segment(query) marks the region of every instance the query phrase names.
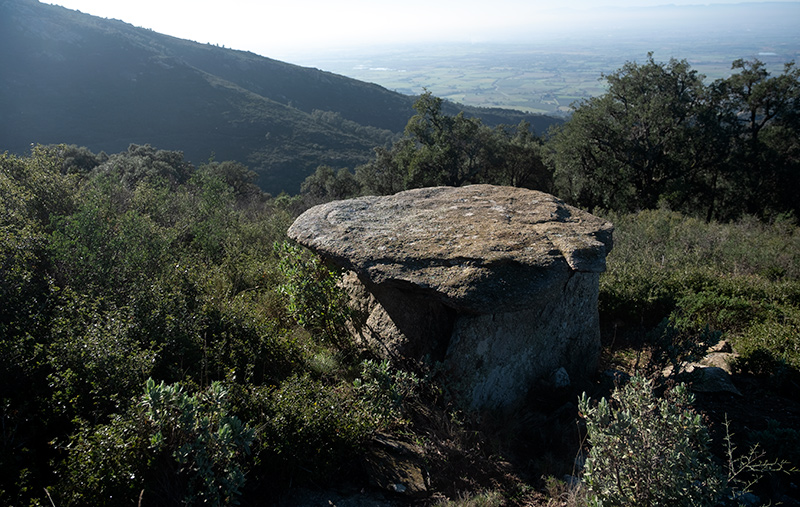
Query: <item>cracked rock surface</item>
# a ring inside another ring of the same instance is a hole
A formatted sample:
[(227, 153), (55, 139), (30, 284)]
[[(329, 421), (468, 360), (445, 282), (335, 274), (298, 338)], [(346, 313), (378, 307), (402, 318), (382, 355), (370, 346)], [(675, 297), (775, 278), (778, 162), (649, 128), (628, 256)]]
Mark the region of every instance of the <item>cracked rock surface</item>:
[(455, 310), (482, 313), (528, 308), (552, 290), (563, 286), (573, 272), (601, 272), (605, 270), (605, 259), (612, 246), (612, 224), (569, 205), (549, 194), (525, 189), (487, 185), (474, 185), (463, 187), (441, 187), (410, 190), (390, 196), (358, 198), (319, 205), (303, 213), (289, 229), (289, 236), (328, 259), (376, 285), (396, 286), (425, 293)]

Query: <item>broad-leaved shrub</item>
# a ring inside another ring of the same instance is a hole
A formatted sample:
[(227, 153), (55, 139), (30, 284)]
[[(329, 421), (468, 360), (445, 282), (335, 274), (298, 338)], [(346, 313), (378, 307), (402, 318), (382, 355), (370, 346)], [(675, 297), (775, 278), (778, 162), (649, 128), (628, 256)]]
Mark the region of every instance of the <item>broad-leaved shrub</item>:
[(693, 397), (683, 383), (665, 392), (661, 399), (654, 396), (652, 382), (638, 375), (631, 378), (630, 382), (614, 391), (611, 401), (603, 398), (594, 406), (585, 395), (581, 398), (579, 407), (586, 423), (587, 437), (590, 448), (585, 467), (584, 477), (593, 494), (593, 504), (611, 506), (686, 506), (715, 505), (725, 490), (726, 482), (722, 471), (712, 458), (709, 434), (700, 417), (690, 407)]

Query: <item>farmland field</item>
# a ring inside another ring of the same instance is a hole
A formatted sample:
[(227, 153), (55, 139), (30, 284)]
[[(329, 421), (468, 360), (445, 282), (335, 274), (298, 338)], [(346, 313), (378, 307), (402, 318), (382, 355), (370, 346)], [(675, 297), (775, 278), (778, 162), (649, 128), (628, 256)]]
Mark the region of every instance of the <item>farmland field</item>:
[(772, 73), (780, 73), (785, 62), (797, 60), (800, 53), (800, 31), (778, 31), (704, 34), (694, 36), (675, 34), (652, 36), (606, 36), (586, 34), (580, 37), (564, 37), (535, 42), (494, 44), (489, 43), (421, 45), (364, 48), (319, 55), (296, 62), (380, 85), (405, 94), (418, 94), (426, 89), (439, 97), (474, 106), (502, 107), (555, 115), (567, 115), (575, 101), (602, 94), (605, 89), (601, 76), (619, 68), (627, 61), (643, 61), (651, 50), (656, 61), (667, 61), (672, 57), (689, 61), (693, 68), (711, 80), (729, 76), (732, 62), (737, 59), (758, 59), (766, 63)]

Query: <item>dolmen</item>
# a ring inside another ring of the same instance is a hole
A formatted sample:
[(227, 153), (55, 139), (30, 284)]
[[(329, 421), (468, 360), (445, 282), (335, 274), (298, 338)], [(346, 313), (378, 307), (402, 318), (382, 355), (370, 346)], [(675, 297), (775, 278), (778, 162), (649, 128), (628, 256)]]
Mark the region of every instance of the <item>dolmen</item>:
[(510, 409), (525, 400), (533, 386), (570, 384), (586, 380), (597, 366), (600, 348), (598, 305), (599, 274), (605, 270), (605, 258), (612, 248), (612, 224), (542, 192), (518, 188), (486, 185), (440, 187), (409, 190), (390, 196), (369, 196), (317, 205), (299, 216), (288, 231), (290, 237), (346, 272), (343, 281), (361, 318), (353, 328), (357, 342), (372, 349), (381, 356), (397, 361), (415, 361), (443, 371), (446, 388), (465, 408), (476, 410)]

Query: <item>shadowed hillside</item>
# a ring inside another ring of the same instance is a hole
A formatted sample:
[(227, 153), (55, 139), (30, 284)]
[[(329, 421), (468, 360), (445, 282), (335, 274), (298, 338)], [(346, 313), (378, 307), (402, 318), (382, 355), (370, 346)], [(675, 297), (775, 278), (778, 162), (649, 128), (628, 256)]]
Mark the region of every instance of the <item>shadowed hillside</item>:
[[(413, 113), (414, 98), (389, 91), (381, 87), (310, 68), (304, 68), (252, 54), (173, 38), (115, 20), (104, 19), (30, 0), (3, 0), (0, 4), (0, 64), (3, 70), (0, 80), (0, 149), (25, 154), (32, 143), (66, 143), (86, 146), (95, 151), (117, 152), (134, 143), (181, 150), (196, 164), (212, 158), (245, 162), (259, 175), (259, 186), (270, 192), (297, 192), (301, 181), (320, 164), (351, 168), (370, 159), (373, 147), (386, 145)], [(541, 133), (556, 120), (509, 111), (468, 109), (466, 113), (479, 115), (489, 124), (529, 121)]]

